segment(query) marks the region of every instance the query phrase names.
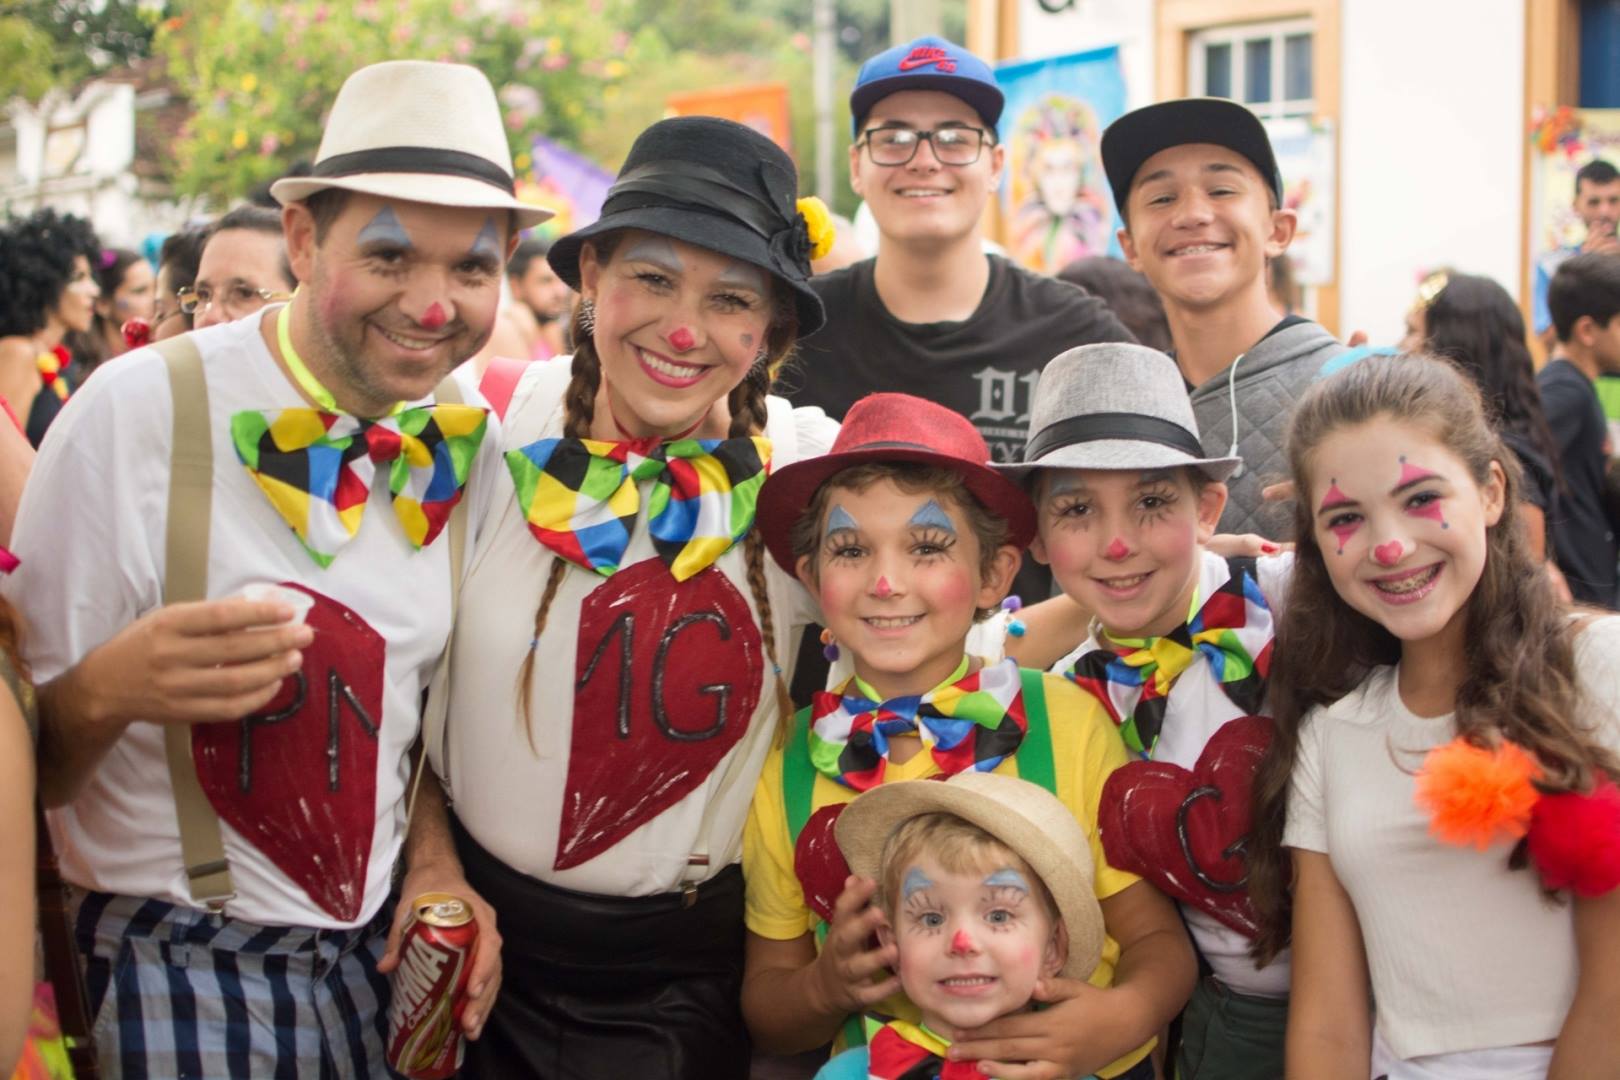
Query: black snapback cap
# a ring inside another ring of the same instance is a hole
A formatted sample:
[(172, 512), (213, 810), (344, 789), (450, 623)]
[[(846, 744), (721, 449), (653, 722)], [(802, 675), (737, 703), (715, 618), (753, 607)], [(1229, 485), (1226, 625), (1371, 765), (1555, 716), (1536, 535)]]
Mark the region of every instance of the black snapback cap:
[(1283, 200), (1282, 181), (1269, 138), (1260, 120), (1248, 109), (1233, 101), (1216, 98), (1189, 98), (1158, 103), (1132, 111), (1115, 120), (1102, 134), (1101, 150), (1105, 171), (1117, 206), (1122, 216), (1132, 182), (1145, 162), (1159, 152), (1180, 145), (1200, 143), (1218, 145), (1234, 151), (1250, 161), (1270, 187), (1280, 207)]

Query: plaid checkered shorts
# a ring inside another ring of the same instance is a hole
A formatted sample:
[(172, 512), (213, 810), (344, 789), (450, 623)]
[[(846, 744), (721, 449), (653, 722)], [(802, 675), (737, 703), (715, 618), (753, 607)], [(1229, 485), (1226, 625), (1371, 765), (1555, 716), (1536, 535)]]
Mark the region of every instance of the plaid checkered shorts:
[(168, 1078), (247, 1078), (361, 1080), (396, 1076), (384, 1065), (388, 980), (375, 971), (386, 942), (392, 908), (389, 904), (367, 925), (348, 930), (264, 926), (152, 899), (91, 892), (81, 897), (75, 933), (87, 966), (87, 984), (102, 1075), (125, 1080)]

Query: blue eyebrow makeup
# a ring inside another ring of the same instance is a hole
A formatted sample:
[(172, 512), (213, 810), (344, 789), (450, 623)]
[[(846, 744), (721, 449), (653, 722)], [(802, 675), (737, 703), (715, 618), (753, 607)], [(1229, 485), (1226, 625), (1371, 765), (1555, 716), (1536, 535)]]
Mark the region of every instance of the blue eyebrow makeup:
[(858, 531), (859, 527), (857, 522), (841, 505), (835, 504), (830, 510), (827, 521), (824, 536), (829, 536), (841, 531)]
[(390, 206), (385, 205), (357, 235), (357, 241), (362, 244), (377, 243), (385, 243), (407, 248), (412, 246), (411, 238)]
[(684, 265), (672, 243), (667, 238), (657, 237), (644, 237), (632, 245), (625, 253), (624, 257), (629, 260), (651, 262), (670, 270), (679, 271), (684, 269)]
[(935, 499), (931, 499), (912, 515), (908, 523), (911, 528), (934, 527), (953, 535), (957, 532), (949, 516)]
[(988, 887), (1011, 887), (1027, 893), (1031, 891), (1027, 880), (1018, 870), (1011, 868), (1002, 868), (988, 876), (984, 881), (984, 885)]
[(732, 262), (715, 278), (718, 284), (734, 287), (745, 288), (763, 295), (768, 292), (764, 273), (758, 269), (747, 264)]
[(473, 255), (501, 260), (502, 253), (493, 218), (486, 218), (484, 225), (476, 237), (469, 251)]
[(902, 898), (908, 900), (916, 893), (933, 887), (935, 883), (922, 871), (916, 867), (911, 867), (902, 881)]

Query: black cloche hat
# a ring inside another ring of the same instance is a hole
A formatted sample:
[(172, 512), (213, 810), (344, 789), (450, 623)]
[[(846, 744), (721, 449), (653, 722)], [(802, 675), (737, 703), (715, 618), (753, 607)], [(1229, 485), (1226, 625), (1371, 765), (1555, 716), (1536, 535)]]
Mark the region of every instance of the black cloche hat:
[(554, 272), (576, 291), (580, 288), (579, 254), (584, 242), (616, 229), (640, 229), (679, 240), (765, 268), (793, 291), (801, 338), (822, 327), (825, 317), (822, 301), (809, 286), (811, 241), (808, 224), (797, 206), (797, 173), (791, 158), (771, 140), (745, 125), (719, 118), (694, 116), (668, 118), (652, 125), (639, 135), (605, 200), (599, 220), (558, 240), (547, 254)]

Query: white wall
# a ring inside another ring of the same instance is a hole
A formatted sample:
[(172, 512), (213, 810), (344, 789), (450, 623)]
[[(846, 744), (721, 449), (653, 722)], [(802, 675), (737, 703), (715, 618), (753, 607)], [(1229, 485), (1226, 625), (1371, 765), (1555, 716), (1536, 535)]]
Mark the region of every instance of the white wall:
[(1517, 297), (1520, 274), (1524, 71), (1524, 0), (1342, 0), (1342, 79), (1340, 142), (1341, 332), (1365, 328), (1375, 344), (1397, 341), (1421, 271), (1444, 265), (1493, 277)]
[(1056, 15), (1045, 12), (1036, 0), (1001, 0), (1018, 3), (1018, 57), (1024, 59), (1063, 55), (1118, 44), (1127, 88), (1127, 107), (1133, 109), (1152, 102), (1154, 82), (1154, 0), (1077, 0), (1072, 8)]

